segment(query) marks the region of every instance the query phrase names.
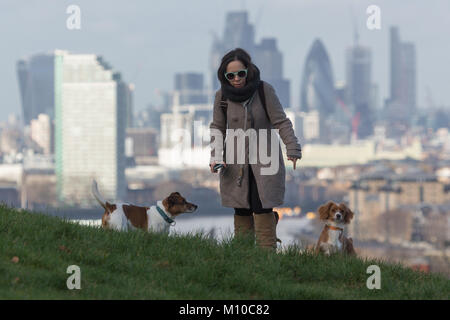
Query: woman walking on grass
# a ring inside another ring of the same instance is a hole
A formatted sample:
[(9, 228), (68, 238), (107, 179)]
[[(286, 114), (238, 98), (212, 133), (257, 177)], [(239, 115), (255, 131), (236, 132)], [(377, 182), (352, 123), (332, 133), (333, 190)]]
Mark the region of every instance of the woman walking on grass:
[[(234, 157), (230, 163), (226, 163), (226, 146), (223, 153), (216, 155), (215, 151), (222, 153), (220, 148), (212, 150), (210, 164), (211, 172), (218, 172), (212, 167), (221, 162), (223, 167), (220, 171), (220, 191), (222, 206), (234, 208), (234, 228), (235, 236), (246, 235), (256, 236), (256, 242), (260, 247), (276, 249), (276, 232), (277, 214), (273, 212), (273, 208), (282, 204), (284, 200), (285, 186), (285, 167), (280, 145), (277, 139), (278, 158), (272, 160), (271, 153), (271, 129), (277, 129), (281, 138), (286, 146), (288, 160), (292, 161), (295, 170), (297, 160), (302, 158), (301, 147), (294, 133), (291, 121), (287, 118), (273, 87), (269, 83), (261, 81), (259, 69), (252, 62), (248, 53), (240, 48), (228, 52), (223, 58), (217, 74), (222, 87), (216, 93), (214, 103), (213, 120), (209, 128), (221, 131), (224, 140), (226, 135), (226, 129), (241, 129), (245, 132), (249, 128), (256, 129), (257, 163), (249, 162), (249, 144), (246, 137), (245, 148), (245, 163), (240, 165), (237, 159), (238, 147), (235, 142), (239, 141), (234, 135)], [(258, 133), (261, 129), (267, 131), (267, 150), (261, 150), (266, 155), (273, 161), (277, 161), (277, 171), (273, 174), (262, 174), (261, 168), (269, 168), (273, 163), (265, 164), (260, 160), (260, 146)], [(211, 133), (211, 143), (216, 139)]]

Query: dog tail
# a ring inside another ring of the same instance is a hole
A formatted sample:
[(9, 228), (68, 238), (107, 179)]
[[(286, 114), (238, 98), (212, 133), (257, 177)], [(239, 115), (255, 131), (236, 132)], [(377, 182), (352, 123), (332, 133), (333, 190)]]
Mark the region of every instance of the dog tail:
[(93, 179), (92, 188), (92, 192), (95, 198), (99, 203), (105, 210), (108, 210), (106, 203), (106, 200), (103, 198), (98, 190), (97, 182), (94, 180)]

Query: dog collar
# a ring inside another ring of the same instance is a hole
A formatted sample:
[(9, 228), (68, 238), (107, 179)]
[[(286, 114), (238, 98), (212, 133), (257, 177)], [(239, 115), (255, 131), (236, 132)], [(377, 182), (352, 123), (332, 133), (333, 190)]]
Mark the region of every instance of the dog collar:
[(174, 220), (167, 216), (167, 214), (157, 205), (156, 204), (156, 208), (158, 212), (166, 222), (173, 226), (174, 226), (176, 222)]
[(327, 226), (332, 230), (334, 230), (343, 232), (343, 228), (336, 227), (328, 225)]

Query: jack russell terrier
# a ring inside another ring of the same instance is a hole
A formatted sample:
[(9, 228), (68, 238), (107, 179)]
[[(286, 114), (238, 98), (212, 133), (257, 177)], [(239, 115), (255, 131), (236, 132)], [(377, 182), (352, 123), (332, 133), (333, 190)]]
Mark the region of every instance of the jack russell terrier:
[(174, 219), (179, 215), (183, 213), (193, 213), (199, 206), (188, 202), (178, 192), (174, 192), (161, 201), (157, 201), (156, 205), (149, 207), (144, 207), (132, 205), (125, 203), (120, 203), (112, 204), (104, 200), (99, 191), (95, 179), (92, 185), (92, 192), (95, 198), (105, 210), (102, 219), (102, 227), (106, 229), (111, 229), (121, 231), (125, 231), (139, 229), (156, 232), (169, 233), (170, 226), (176, 225)]
[(349, 224), (354, 215), (352, 211), (343, 203), (338, 205), (331, 201), (319, 207), (318, 211), (319, 215), (319, 219), (325, 222), (325, 225), (320, 236), (315, 249), (315, 253), (323, 252), (328, 255), (337, 252), (343, 252), (352, 255), (356, 254), (353, 246), (353, 242), (352, 238), (348, 238), (343, 235), (345, 225)]

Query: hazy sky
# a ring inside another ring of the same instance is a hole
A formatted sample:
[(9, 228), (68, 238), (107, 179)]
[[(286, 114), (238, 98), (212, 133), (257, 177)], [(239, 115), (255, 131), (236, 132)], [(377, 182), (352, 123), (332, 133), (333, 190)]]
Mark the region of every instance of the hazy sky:
[[(426, 105), (426, 87), (429, 87), (434, 103), (450, 106), (450, 0), (444, 0), (370, 0), (165, 0), (130, 0), (122, 1), (100, 0), (0, 0), (0, 40), (2, 44), (0, 52), (0, 121), (4, 121), (10, 113), (21, 113), (20, 99), (15, 66), (18, 59), (33, 54), (58, 48), (77, 53), (90, 53), (101, 54), (116, 70), (121, 72), (125, 81), (135, 83), (135, 110), (141, 110), (149, 103), (157, 104), (160, 100), (155, 89), (172, 90), (175, 72), (203, 72), (206, 78), (213, 31), (222, 37), (226, 12), (247, 9), (251, 23), (256, 24), (256, 42), (265, 37), (277, 37), (278, 47), (284, 55), (284, 76), (291, 80), (291, 99), (293, 107), (298, 105), (300, 81), (306, 55), (315, 38), (321, 38), (330, 57), (335, 80), (345, 80), (345, 49), (353, 43), (353, 27), (352, 10), (360, 35), (360, 42), (373, 50), (372, 80), (380, 86), (380, 101), (389, 95), (389, 26), (398, 24), (402, 41), (410, 41), (416, 43), (418, 104), (422, 106)], [(369, 31), (366, 26), (366, 8), (373, 3), (381, 8), (381, 30)], [(66, 25), (66, 8), (73, 3), (81, 8), (81, 30), (67, 30)]]

